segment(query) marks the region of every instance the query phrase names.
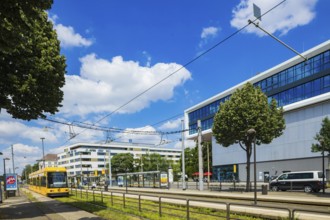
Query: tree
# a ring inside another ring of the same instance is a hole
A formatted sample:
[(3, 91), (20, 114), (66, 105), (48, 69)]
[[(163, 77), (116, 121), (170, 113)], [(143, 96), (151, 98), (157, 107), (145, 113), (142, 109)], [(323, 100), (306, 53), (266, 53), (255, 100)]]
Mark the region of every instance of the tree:
[(29, 1), (13, 0), (3, 0), (0, 9), (0, 34), (0, 72), (1, 76), (0, 87), (0, 110), (4, 109), (15, 118), (26, 120), (36, 119), (40, 117), (44, 118), (46, 113), (54, 114), (61, 105), (63, 98), (63, 92), (60, 88), (64, 87), (65, 79), (64, 77), (66, 65), (64, 56), (60, 55), (60, 45), (56, 34), (45, 10), (50, 9), (53, 2), (52, 0), (33, 0)]
[[(254, 87), (251, 83), (247, 83), (241, 89), (237, 89), (232, 95), (228, 101), (220, 104), (220, 108), (214, 118), (214, 122), (212, 130), (217, 143), (224, 147), (228, 147), (234, 144), (238, 144), (246, 153), (246, 159), (247, 163), (246, 168), (247, 175), (246, 182), (246, 191), (250, 190), (250, 161), (253, 141), (255, 140), (256, 145), (269, 144), (275, 138), (281, 136), (285, 127), (285, 121), (283, 115), (283, 108), (277, 108), (277, 102), (273, 98), (269, 104), (266, 96), (259, 87)], [(247, 133), (247, 131), (252, 128), (256, 131), (255, 135), (252, 139)]]
[[(167, 171), (168, 167), (169, 167), (169, 163), (165, 158), (161, 157), (161, 155), (157, 153), (153, 153), (149, 154), (150, 153), (142, 155), (142, 160), (140, 159), (136, 159), (136, 164), (138, 168), (141, 168), (141, 166), (143, 163), (143, 171), (157, 171), (155, 170), (163, 171)], [(139, 169), (136, 171), (140, 171), (140, 169)], [(142, 164), (141, 163), (142, 161)]]
[(133, 170), (134, 159), (132, 154), (128, 153), (121, 153), (113, 156), (111, 160), (112, 172), (116, 174), (119, 173), (121, 173), (132, 172)]
[[(314, 139), (319, 142), (315, 144), (312, 144), (311, 151), (314, 152), (324, 152), (322, 151), (327, 152), (329, 158), (330, 154), (330, 121), (328, 117), (325, 117), (322, 121), (322, 123), (320, 131), (316, 134), (314, 138)], [(328, 169), (330, 169), (330, 160), (328, 160)]]
[[(211, 142), (203, 142), (202, 145), (203, 162), (203, 168), (204, 172), (208, 172), (208, 160), (207, 156), (209, 155), (209, 162), (210, 168), (210, 172), (212, 172), (212, 146)], [(209, 154), (208, 152), (209, 150)]]
[[(195, 148), (186, 148), (184, 152), (185, 152), (185, 172), (188, 177), (192, 177), (194, 173), (198, 171), (198, 154), (197, 147), (193, 147)], [(179, 164), (182, 169), (182, 155), (180, 158)]]

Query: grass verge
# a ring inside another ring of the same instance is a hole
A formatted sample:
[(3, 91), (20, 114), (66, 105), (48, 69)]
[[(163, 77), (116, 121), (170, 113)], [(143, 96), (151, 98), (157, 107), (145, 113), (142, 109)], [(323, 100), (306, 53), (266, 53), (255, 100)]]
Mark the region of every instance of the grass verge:
[[(74, 206), (99, 216), (105, 219), (118, 220), (153, 219), (151, 220), (169, 219), (173, 220), (180, 219), (187, 219), (187, 209), (186, 205), (180, 205), (162, 202), (161, 208), (157, 201), (141, 200), (141, 212), (139, 206), (139, 200), (134, 198), (124, 198), (121, 196), (115, 196), (111, 197), (107, 195), (103, 195), (103, 200), (100, 195), (84, 192), (80, 192), (77, 194), (73, 194), (68, 197), (60, 198), (56, 199), (60, 201)], [(189, 219), (205, 219), (209, 220), (222, 219), (226, 219), (226, 212), (218, 209), (197, 207), (189, 206)], [(230, 216), (231, 219), (254, 220), (269, 219), (262, 217), (257, 217), (246, 215), (231, 213)], [(162, 215), (158, 215), (160, 211)]]

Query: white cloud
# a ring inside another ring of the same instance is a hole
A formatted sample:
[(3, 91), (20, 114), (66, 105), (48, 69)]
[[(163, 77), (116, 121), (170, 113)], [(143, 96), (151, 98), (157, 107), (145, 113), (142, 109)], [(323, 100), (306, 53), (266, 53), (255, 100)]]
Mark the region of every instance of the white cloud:
[(49, 140), (54, 141), (56, 138), (50, 133), (46, 133), (39, 127), (27, 126), (24, 124), (18, 121), (10, 120), (0, 120), (0, 129), (1, 137), (2, 141), (9, 140), (14, 138), (16, 139), (20, 139), (29, 140), (36, 143), (40, 141), (40, 137), (44, 137), (48, 139)]
[(199, 46), (200, 48), (207, 44), (210, 39), (215, 38), (220, 30), (220, 28), (214, 27), (213, 26), (209, 27), (203, 28), (202, 32), (200, 38), (201, 36), (201, 42), (200, 40)]
[(159, 128), (161, 130), (175, 129), (178, 128), (180, 129), (182, 124), (182, 118), (178, 118), (178, 119), (170, 121), (168, 121), (161, 125)]
[[(129, 128), (125, 129), (123, 133), (116, 134), (115, 137), (116, 141), (129, 142), (130, 140), (134, 143), (142, 143), (155, 144), (160, 144), (160, 143), (162, 140), (160, 135), (154, 134), (156, 131), (156, 129), (154, 127), (150, 126), (144, 126), (146, 127), (136, 128)], [(139, 134), (137, 133), (138, 131), (139, 133)]]
[[(285, 35), (291, 30), (299, 26), (305, 25), (309, 23), (314, 19), (315, 15), (314, 9), (317, 2), (317, 0), (289, 0), (291, 1), (286, 1), (282, 4), (264, 16), (262, 18), (262, 22), (259, 21), (261, 27), (273, 34), (277, 32), (281, 35)], [(236, 28), (239, 29), (246, 25), (249, 19), (254, 20), (255, 18), (253, 15), (253, 3), (261, 8), (261, 14), (266, 12), (281, 1), (275, 0), (270, 0), (266, 1), (262, 0), (242, 0), (233, 10), (233, 18), (231, 21), (231, 25)], [(259, 36), (267, 35), (253, 25), (251, 25), (243, 30), (247, 33), (253, 33)]]
[(56, 24), (54, 27), (56, 31), (62, 47), (66, 48), (71, 47), (87, 47), (91, 45), (92, 43), (92, 41), (83, 37), (79, 34), (74, 31), (73, 27), (69, 26), (65, 26), (61, 24)]
[(217, 27), (206, 27), (208, 28), (203, 28), (201, 35), (202, 40), (203, 39), (207, 38), (214, 37), (216, 36), (219, 30)]
[[(196, 146), (196, 142), (193, 140), (185, 140), (184, 144), (185, 146), (185, 148), (194, 148)], [(182, 143), (181, 142), (177, 142), (176, 144), (175, 142), (174, 148), (179, 149), (183, 148), (182, 147)]]
[[(101, 59), (94, 54), (90, 54), (80, 59), (82, 65), (80, 71), (80, 76), (74, 75), (66, 75), (66, 84), (63, 88), (64, 96), (63, 106), (60, 112), (70, 115), (75, 115), (84, 116), (91, 113), (109, 113), (115, 110), (139, 94), (143, 92), (183, 66), (175, 63), (158, 63), (152, 66), (141, 66), (138, 62), (132, 61), (124, 61), (120, 55), (109, 60)], [(126, 106), (120, 109), (117, 113), (135, 113), (147, 107), (153, 102), (170, 100), (174, 94), (174, 89), (182, 84), (191, 78), (191, 73), (184, 68), (179, 71), (133, 101)]]
[(62, 47), (66, 48), (73, 47), (87, 47), (93, 44), (92, 40), (84, 38), (80, 34), (75, 32), (74, 28), (70, 26), (65, 26), (62, 24), (57, 24), (56, 21), (58, 20), (58, 16), (57, 15), (53, 15), (49, 17), (49, 20), (54, 24), (54, 28), (56, 31)]

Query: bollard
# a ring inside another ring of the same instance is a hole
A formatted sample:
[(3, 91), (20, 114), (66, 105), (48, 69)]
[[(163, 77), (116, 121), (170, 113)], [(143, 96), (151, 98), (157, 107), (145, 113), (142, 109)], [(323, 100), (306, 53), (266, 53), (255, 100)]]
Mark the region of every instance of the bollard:
[(162, 212), (161, 201), (161, 197), (159, 197), (159, 216), (162, 217)]
[(190, 218), (190, 214), (189, 205), (189, 199), (186, 200), (186, 204), (187, 214), (186, 212), (187, 220), (191, 219)]
[(111, 204), (113, 207), (113, 192), (111, 192)]
[(268, 193), (267, 185), (262, 185), (262, 195), (267, 195)]

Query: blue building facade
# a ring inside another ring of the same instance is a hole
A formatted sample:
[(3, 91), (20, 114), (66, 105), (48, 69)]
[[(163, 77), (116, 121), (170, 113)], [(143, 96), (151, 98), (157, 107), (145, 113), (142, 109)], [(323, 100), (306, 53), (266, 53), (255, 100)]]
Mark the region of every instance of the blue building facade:
[(213, 179), (231, 180), (232, 178), (243, 180), (246, 178), (246, 164), (245, 152), (238, 146), (232, 146), (225, 148), (216, 143), (212, 135), (213, 118), (218, 110), (221, 102), (225, 102), (237, 88), (241, 88), (246, 82), (252, 83), (256, 86), (260, 87), (270, 100), (274, 97), (277, 101), (279, 106), (283, 107), (286, 124), (286, 128), (282, 136), (274, 140), (271, 144), (258, 146), (257, 150), (258, 174), (258, 179), (261, 181), (267, 180), (267, 176), (277, 175), (285, 171), (310, 170), (321, 170), (320, 153), (311, 153), (311, 145), (315, 142), (313, 138), (320, 129), (323, 117), (330, 116), (330, 40), (329, 40), (307, 51), (302, 54), (309, 59), (305, 62), (301, 57), (297, 56), (255, 76), (240, 84), (206, 100), (199, 104), (190, 108), (185, 111), (185, 126), (190, 129), (186, 137), (189, 139), (195, 139), (197, 135), (197, 120), (201, 120), (201, 126), (203, 135), (211, 141), (212, 139), (213, 155)]

